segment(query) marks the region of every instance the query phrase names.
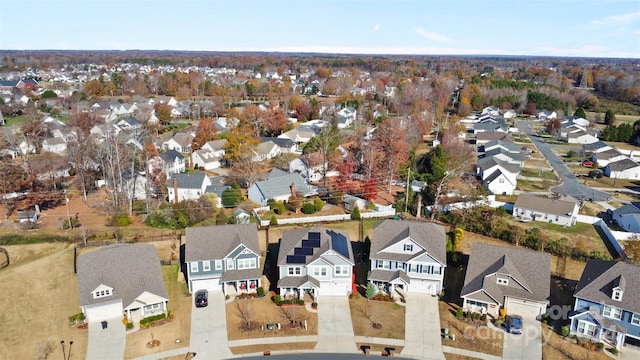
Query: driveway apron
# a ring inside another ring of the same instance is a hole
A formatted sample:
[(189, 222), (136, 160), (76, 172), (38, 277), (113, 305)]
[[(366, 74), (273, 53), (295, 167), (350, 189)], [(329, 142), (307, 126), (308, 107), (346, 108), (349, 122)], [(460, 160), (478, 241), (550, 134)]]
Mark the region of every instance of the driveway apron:
[(505, 334), (503, 346), (503, 359), (511, 360), (512, 359), (525, 359), (538, 360), (542, 359), (542, 332), (541, 323), (533, 317), (527, 317), (523, 316), (523, 329), (522, 334)]
[(123, 359), (126, 342), (126, 329), (122, 322), (122, 317), (118, 318), (106, 319), (106, 327), (104, 329), (101, 321), (90, 321), (88, 328), (89, 333), (88, 346), (86, 360), (108, 360)]
[(438, 302), (437, 298), (427, 294), (411, 293), (406, 297), (405, 324), (405, 346), (401, 353), (402, 356), (420, 359), (433, 359), (444, 360), (440, 334), (440, 324)]
[(208, 306), (201, 308), (196, 308), (193, 300), (192, 303), (192, 311), (191, 328), (190, 351), (195, 352), (198, 358), (207, 359), (227, 359), (233, 356), (228, 347), (226, 316), (225, 298), (222, 291), (209, 291)]
[(358, 352), (355, 343), (355, 338), (352, 323), (348, 298), (345, 296), (319, 296), (318, 303), (318, 342), (314, 350), (321, 352), (330, 352), (353, 353)]

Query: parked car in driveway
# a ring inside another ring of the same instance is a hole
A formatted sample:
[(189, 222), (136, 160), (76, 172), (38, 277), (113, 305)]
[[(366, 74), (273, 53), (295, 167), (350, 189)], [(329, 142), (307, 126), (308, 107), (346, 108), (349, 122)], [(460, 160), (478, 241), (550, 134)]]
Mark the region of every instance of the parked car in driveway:
[(508, 333), (517, 334), (522, 334), (522, 317), (518, 315), (508, 315), (505, 320), (505, 326), (506, 330)]
[(593, 166), (594, 162), (590, 160), (585, 160), (583, 161), (582, 161), (581, 165), (584, 166)]
[(206, 307), (208, 304), (208, 294), (207, 290), (200, 290), (196, 292), (195, 297), (195, 306), (198, 307)]

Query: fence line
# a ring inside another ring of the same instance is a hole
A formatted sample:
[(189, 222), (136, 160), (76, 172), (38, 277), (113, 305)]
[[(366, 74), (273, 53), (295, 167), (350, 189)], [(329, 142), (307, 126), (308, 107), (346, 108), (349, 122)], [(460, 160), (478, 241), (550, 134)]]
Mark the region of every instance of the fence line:
[(601, 218), (600, 220), (594, 223), (594, 226), (598, 226), (603, 232), (606, 240), (608, 240), (610, 244), (613, 248), (618, 254), (621, 259), (628, 259), (624, 251), (616, 238), (612, 232), (606, 224)]
[[(277, 225), (292, 224), (312, 223), (321, 222), (329, 222), (334, 221), (351, 220), (351, 214), (336, 214), (334, 215), (314, 216), (310, 216), (291, 218), (287, 218), (277, 219)], [(367, 212), (360, 213), (361, 218), (377, 218), (393, 216), (396, 214), (395, 209), (383, 211)], [(259, 211), (265, 211), (270, 209), (267, 207), (260, 208), (254, 208), (253, 213), (258, 222), (261, 227), (270, 225), (270, 219), (266, 220), (262, 220), (259, 214)]]

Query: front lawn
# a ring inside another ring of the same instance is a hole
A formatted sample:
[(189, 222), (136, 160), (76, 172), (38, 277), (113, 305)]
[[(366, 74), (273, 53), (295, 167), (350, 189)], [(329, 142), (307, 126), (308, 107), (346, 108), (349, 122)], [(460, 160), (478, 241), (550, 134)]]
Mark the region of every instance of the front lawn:
[(459, 319), (454, 316), (459, 305), (439, 301), (440, 320), (441, 328), (445, 329), (449, 329), (449, 335), (455, 337), (455, 340), (451, 339), (442, 339), (442, 346), (449, 346), (488, 354), (496, 356), (502, 356), (503, 338), (505, 332), (498, 330), (494, 330), (486, 325), (480, 325), (468, 323), (465, 319)]
[[(368, 300), (368, 299), (357, 294), (354, 298), (349, 300), (351, 315), (355, 336), (377, 337), (381, 338), (400, 339), (404, 339), (405, 335), (405, 307), (392, 302)], [(382, 325), (379, 327), (374, 327), (374, 323)]]
[(529, 168), (522, 168), (520, 174), (523, 176), (528, 177), (532, 177), (544, 179), (555, 180), (557, 178), (555, 173), (552, 171), (542, 171)]

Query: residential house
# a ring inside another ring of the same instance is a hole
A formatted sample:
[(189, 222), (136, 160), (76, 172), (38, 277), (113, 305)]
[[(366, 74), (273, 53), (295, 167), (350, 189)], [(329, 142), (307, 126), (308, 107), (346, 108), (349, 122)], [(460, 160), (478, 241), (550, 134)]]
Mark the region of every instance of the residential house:
[(528, 154), (524, 154), (519, 152), (511, 152), (502, 148), (494, 148), (478, 156), (481, 159), (490, 157), (512, 164), (516, 164), (523, 168), (527, 159), (529, 158)]
[(308, 125), (308, 123), (298, 125), (298, 126), (278, 136), (279, 138), (283, 138), (288, 139), (294, 142), (298, 145), (306, 143), (313, 137), (317, 135), (321, 132), (321, 127), (314, 125)]
[(174, 150), (183, 153), (190, 153), (193, 140), (195, 137), (195, 132), (189, 131), (184, 132), (178, 132), (173, 135), (173, 137), (163, 143), (162, 144), (162, 148), (166, 150)]
[(316, 194), (316, 190), (307, 184), (300, 175), (295, 173), (291, 174), (278, 169), (273, 169), (266, 180), (259, 181), (250, 186), (248, 190), (248, 199), (263, 206), (267, 205), (267, 200), (272, 199), (279, 201), (288, 201), (292, 194), (302, 194), (303, 198)]
[(218, 168), (222, 166), (223, 158), (215, 155), (216, 152), (204, 149), (200, 149), (195, 151), (191, 153), (192, 163), (195, 169), (196, 165), (198, 169), (210, 170)]
[(629, 158), (624, 158), (613, 162), (609, 162), (605, 167), (604, 171), (605, 175), (613, 179), (638, 179), (640, 176), (640, 164), (634, 161)]
[(586, 144), (595, 143), (600, 140), (595, 135), (587, 133), (588, 132), (580, 130), (568, 133), (566, 137), (566, 141), (571, 144)]
[(546, 312), (549, 303), (551, 279), (550, 272), (551, 258), (550, 254), (546, 253), (487, 244), (475, 242), (472, 246), (463, 286), (460, 295), (463, 300), (463, 308), (469, 311), (477, 312), (497, 317), (501, 308), (505, 308), (507, 313), (533, 319), (537, 318)]
[(443, 289), (443, 282), (446, 263), (446, 235), (443, 227), (434, 223), (390, 220), (385, 220), (377, 223), (374, 227), (370, 251), (371, 270), (367, 276), (368, 281), (372, 282), (380, 291), (384, 291), (393, 296), (398, 294), (423, 293), (434, 295), (440, 294)]
[(570, 317), (570, 333), (590, 339), (595, 342), (605, 342), (624, 352), (623, 346), (628, 343), (636, 345), (640, 343), (640, 294), (637, 290), (640, 286), (640, 267), (623, 261), (607, 261), (592, 259), (587, 261), (581, 277), (574, 291), (574, 310)]
[[(323, 159), (321, 154), (317, 152), (301, 156), (296, 158), (289, 162), (289, 171), (292, 173), (299, 173), (306, 182), (317, 182), (323, 179)], [(339, 172), (338, 171), (326, 169), (326, 177), (331, 177), (338, 176)]]
[(90, 135), (94, 138), (101, 144), (105, 139), (110, 138), (115, 138), (123, 130), (115, 124), (109, 123), (104, 124), (98, 124), (94, 126), (90, 129)]
[(247, 211), (241, 208), (237, 208), (233, 213), (233, 217), (235, 218), (237, 224), (249, 224), (251, 216), (250, 215)]
[(513, 216), (521, 221), (541, 221), (566, 226), (576, 225), (579, 208), (579, 203), (574, 199), (569, 197), (555, 198), (549, 198), (538, 196), (531, 194), (522, 193), (518, 197), (514, 205), (513, 212)]
[(271, 159), (281, 154), (281, 151), (278, 145), (271, 141), (267, 141), (259, 144), (253, 152), (254, 153), (252, 161), (256, 162), (260, 162)]
[(337, 111), (338, 121), (337, 128), (342, 129), (349, 127), (356, 119), (357, 110), (352, 107), (345, 107)]
[(509, 195), (513, 194), (517, 184), (517, 177), (520, 171), (520, 165), (517, 163), (512, 163), (493, 157), (488, 157), (484, 158), (478, 159), (477, 166), (477, 172), (478, 176), (482, 181), (485, 188), (493, 194), (500, 194)]
[(18, 213), (18, 219), (19, 223), (24, 224), (29, 223), (36, 224), (38, 221), (39, 214), (36, 207), (36, 210), (19, 210)]
[(640, 210), (635, 204), (631, 203), (630, 204), (626, 204), (617, 209), (613, 210), (611, 214), (612, 221), (614, 221), (617, 225), (623, 229), (628, 232), (640, 232)]
[(67, 143), (64, 138), (58, 137), (48, 138), (43, 140), (42, 145), (42, 151), (55, 153), (59, 155), (65, 155), (67, 148)]
[(475, 141), (476, 145), (482, 145), (489, 142), (493, 140), (498, 140), (510, 142), (513, 142), (511, 135), (505, 132), (490, 132), (484, 131), (476, 134), (475, 137)]
[(343, 205), (347, 211), (353, 211), (357, 206), (359, 210), (365, 209), (368, 203), (365, 199), (356, 196), (350, 195), (345, 195), (343, 198)]
[(623, 154), (618, 150), (612, 147), (612, 149), (599, 152), (594, 152), (592, 156), (592, 161), (597, 164), (601, 167), (606, 167), (610, 163), (618, 161), (629, 157)]
[(316, 226), (285, 231), (281, 237), (277, 263), (279, 274), (277, 285), (280, 295), (286, 299), (290, 298), (303, 299), (306, 293), (314, 302), (319, 295), (326, 296), (345, 296), (351, 293), (353, 283), (352, 276), (355, 263), (348, 233), (344, 231)]
[(298, 149), (296, 143), (292, 141), (293, 140), (287, 138), (269, 137), (262, 137), (261, 142), (265, 142), (270, 141), (274, 143), (280, 148), (280, 152), (284, 154), (287, 153), (294, 153), (298, 152)]
[(201, 172), (193, 174), (185, 173), (175, 173), (170, 176), (168, 180), (168, 202), (175, 202), (187, 200), (198, 200), (206, 191), (207, 187), (211, 185), (211, 181), (207, 175)]
[(122, 326), (121, 322), (124, 315), (131, 321), (162, 313), (167, 313), (168, 295), (164, 285), (163, 276), (158, 256), (155, 247), (151, 244), (130, 244), (118, 243), (93, 251), (80, 254), (77, 259), (77, 278), (80, 307), (89, 322), (111, 321), (113, 326)]
[(210, 180), (211, 184), (205, 189), (205, 193), (211, 193), (215, 194), (217, 198), (217, 202), (216, 207), (221, 209), (222, 205), (222, 195), (225, 190), (231, 186), (227, 182), (227, 178), (220, 176), (218, 177), (211, 177)]
[(555, 111), (543, 110), (540, 110), (536, 111), (536, 118), (543, 121), (546, 120), (554, 119), (557, 117), (557, 113)]
[(184, 156), (175, 150), (169, 150), (162, 153), (158, 156), (154, 158), (149, 161), (149, 171), (152, 172), (157, 168), (164, 172), (167, 177), (171, 174), (176, 173), (180, 173), (185, 171), (185, 165)]
[(419, 193), (423, 191), (427, 184), (427, 182), (423, 181), (416, 180), (412, 180), (410, 184), (410, 186), (413, 192), (415, 193)]
[(502, 117), (494, 117), (486, 116), (484, 117), (480, 117), (478, 122), (474, 124), (473, 128), (473, 132), (476, 134), (482, 132), (489, 132), (508, 133), (508, 127), (505, 121)]
[(185, 234), (185, 261), (189, 291), (194, 293), (201, 289), (212, 291), (221, 291), (225, 295), (233, 295), (241, 293), (255, 293), (262, 284), (262, 270), (260, 266), (261, 252), (258, 240), (256, 224), (234, 224), (186, 228)]
[(486, 153), (491, 151), (495, 149), (501, 149), (511, 153), (521, 153), (521, 147), (513, 142), (501, 140), (492, 140), (478, 147), (478, 152)]
[(602, 141), (598, 141), (598, 142), (587, 144), (583, 144), (581, 150), (582, 157), (583, 156), (591, 156), (595, 153), (603, 152), (604, 151), (613, 149), (614, 148), (606, 143), (607, 142)]
[(221, 139), (219, 140), (215, 140), (209, 141), (202, 146), (200, 150), (206, 150), (212, 152), (215, 157), (224, 157), (225, 153), (225, 147), (227, 143), (227, 139)]
[(142, 128), (142, 124), (137, 118), (133, 117), (127, 117), (117, 122), (116, 125), (125, 131), (132, 131), (139, 130)]

